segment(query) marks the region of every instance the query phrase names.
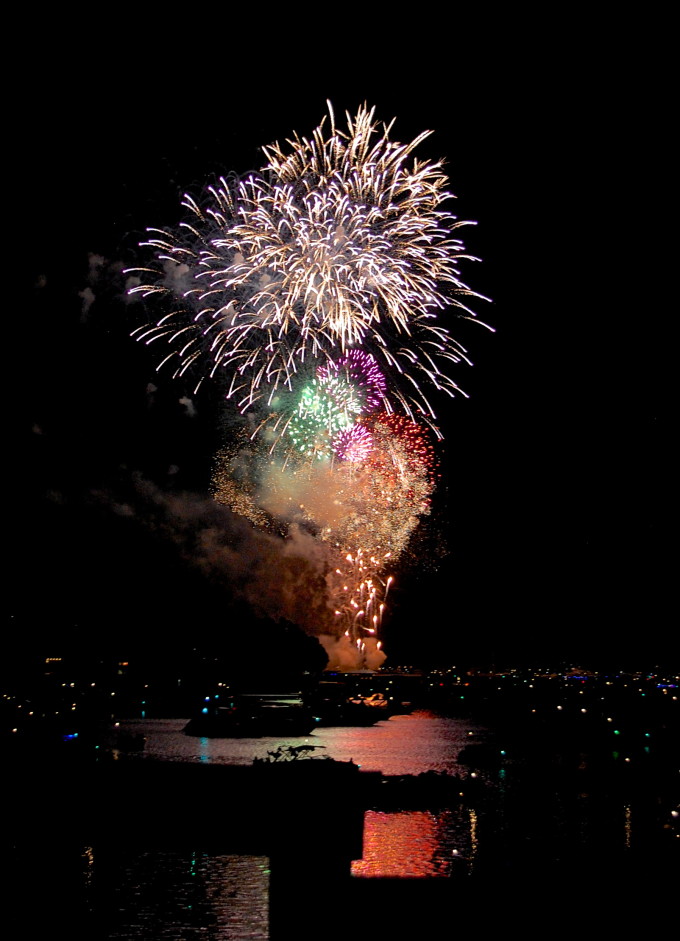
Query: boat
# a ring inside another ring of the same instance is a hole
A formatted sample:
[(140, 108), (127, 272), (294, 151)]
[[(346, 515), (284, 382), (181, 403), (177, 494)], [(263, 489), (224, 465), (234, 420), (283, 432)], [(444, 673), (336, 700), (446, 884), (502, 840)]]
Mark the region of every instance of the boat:
[(204, 706), (200, 714), (192, 718), (182, 731), (188, 735), (203, 737), (283, 737), (308, 735), (317, 724), (317, 720), (298, 694), (247, 693), (233, 696), (226, 706)]
[(391, 716), (388, 700), (379, 692), (368, 696), (347, 694), (346, 686), (342, 683), (325, 681), (320, 683), (312, 707), (316, 715), (319, 726), (327, 727), (346, 726), (368, 726)]

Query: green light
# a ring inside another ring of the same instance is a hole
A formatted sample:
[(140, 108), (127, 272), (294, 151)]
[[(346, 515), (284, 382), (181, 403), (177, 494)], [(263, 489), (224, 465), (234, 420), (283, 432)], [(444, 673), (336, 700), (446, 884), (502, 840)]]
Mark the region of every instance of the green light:
[(620, 735), (620, 731), (615, 729), (614, 732), (615, 735)]
[(360, 412), (360, 406), (354, 408), (344, 401), (337, 388), (332, 389), (321, 387), (316, 379), (302, 389), (296, 412), (288, 423), (287, 433), (292, 439), (294, 447), (302, 453), (316, 454), (319, 460), (331, 455), (331, 440), (334, 435), (353, 424), (353, 420), (347, 412)]

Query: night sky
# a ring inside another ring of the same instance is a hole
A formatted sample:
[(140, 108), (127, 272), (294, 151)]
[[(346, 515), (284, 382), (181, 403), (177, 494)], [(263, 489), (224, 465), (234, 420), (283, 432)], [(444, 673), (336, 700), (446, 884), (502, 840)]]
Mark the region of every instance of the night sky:
[(63, 648), (177, 650), (194, 643), (256, 645), (274, 634), (217, 576), (188, 564), (139, 492), (206, 499), (214, 451), (226, 433), (218, 388), (204, 388), (197, 397), (167, 372), (156, 374), (157, 355), (128, 337), (145, 318), (140, 304), (125, 304), (120, 269), (139, 262), (138, 243), (146, 226), (173, 226), (183, 217), (179, 199), (225, 171), (245, 172), (261, 165), (259, 146), (314, 130), (331, 98), (337, 115), (367, 100), (381, 119), (397, 118), (391, 137), (408, 142), (425, 128), (436, 131), (416, 152), (422, 158), (445, 158), (457, 216), (479, 222), (463, 230), (466, 247), (484, 262), (464, 265), (462, 280), (494, 301), (474, 308), (497, 332), (453, 322), (451, 329), (470, 352), (475, 367), (459, 366), (455, 378), (470, 397), (437, 401), (445, 438), (435, 510), (414, 550), (425, 563), (399, 572), (385, 641), (391, 662), (536, 662), (561, 659), (583, 664), (644, 666), (675, 661), (669, 556), (670, 442), (667, 366), (669, 308), (651, 299), (652, 258), (659, 241), (652, 218), (663, 169), (653, 158), (658, 104), (642, 96), (633, 67), (610, 53), (605, 61), (589, 43), (569, 51), (515, 44), (500, 55), (459, 38), (446, 49), (433, 46), (430, 64), (400, 66), (398, 53), (364, 72), (345, 62), (271, 60), (245, 71), (230, 53), (189, 66), (174, 52), (165, 63), (136, 46), (100, 57), (99, 48), (54, 50), (45, 35), (33, 57), (43, 81), (16, 103), (18, 159), (10, 185), (21, 197), (10, 223), (22, 272), (16, 339), (6, 352), (21, 408), (14, 490), (9, 491), (13, 570), (9, 581), (10, 645), (53, 652)]

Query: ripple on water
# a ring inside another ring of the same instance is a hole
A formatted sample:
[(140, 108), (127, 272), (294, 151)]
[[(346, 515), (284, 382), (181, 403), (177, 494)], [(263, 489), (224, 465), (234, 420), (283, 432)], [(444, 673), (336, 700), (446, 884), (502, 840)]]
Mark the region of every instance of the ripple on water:
[(131, 720), (121, 724), (130, 732), (143, 734), (147, 738), (144, 756), (158, 760), (200, 762), (235, 765), (250, 765), (255, 757), (261, 758), (280, 746), (307, 744), (318, 747), (318, 755), (342, 761), (353, 760), (366, 771), (380, 771), (388, 775), (415, 774), (431, 770), (458, 774), (462, 769), (457, 763), (457, 756), (468, 740), (469, 732), (484, 732), (482, 727), (467, 720), (443, 718), (424, 710), (419, 710), (410, 715), (396, 716), (368, 727), (319, 727), (310, 735), (291, 738), (202, 738), (184, 735), (182, 731), (188, 719)]

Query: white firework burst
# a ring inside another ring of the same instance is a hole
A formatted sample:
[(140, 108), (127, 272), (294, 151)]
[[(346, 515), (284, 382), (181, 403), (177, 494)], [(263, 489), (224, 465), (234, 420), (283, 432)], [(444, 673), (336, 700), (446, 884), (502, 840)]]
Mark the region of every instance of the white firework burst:
[(128, 269), (146, 277), (131, 293), (163, 295), (169, 304), (159, 319), (134, 332), (139, 340), (169, 344), (170, 349), (160, 362), (174, 361), (177, 375), (195, 367), (201, 379), (225, 371), (229, 395), (244, 410), (263, 397), (270, 402), (278, 386), (292, 387), (294, 377), (307, 361), (326, 363), (353, 347), (371, 353), (389, 380), (389, 393), (409, 413), (435, 417), (421, 381), (453, 395), (459, 389), (446, 370), (468, 356), (443, 323), (449, 308), (465, 318), (476, 318), (466, 301), (476, 294), (460, 280), (459, 261), (472, 258), (452, 232), (468, 222), (457, 221), (442, 205), (451, 197), (441, 164), (411, 159), (412, 152), (430, 132), (405, 145), (390, 141), (391, 125), (379, 125), (365, 105), (354, 118), (347, 113), (347, 130), (338, 130), (330, 104), (329, 134), (325, 135), (325, 118), (309, 140), (295, 134), (286, 151), (276, 143), (263, 149), (268, 162), (258, 175), (222, 178), (199, 200), (184, 196), (192, 217), (175, 231), (149, 230), (155, 261), (146, 268)]

